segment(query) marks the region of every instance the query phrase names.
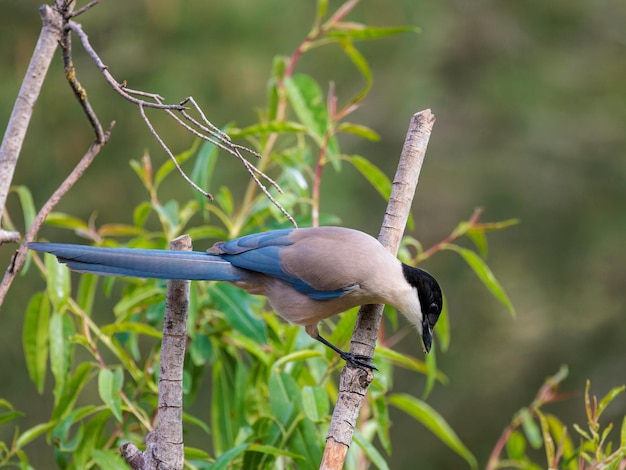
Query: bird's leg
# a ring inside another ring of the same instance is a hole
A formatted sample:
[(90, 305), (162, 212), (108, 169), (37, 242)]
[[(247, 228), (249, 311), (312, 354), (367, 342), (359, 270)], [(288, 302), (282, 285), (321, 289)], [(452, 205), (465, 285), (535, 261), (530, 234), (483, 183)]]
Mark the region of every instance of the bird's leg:
[(351, 364), (361, 369), (378, 370), (372, 363), (372, 357), (367, 356), (363, 355), (357, 355), (350, 352), (344, 351), (339, 348), (331, 343), (323, 337), (318, 333), (315, 339), (331, 349), (337, 353), (342, 359)]

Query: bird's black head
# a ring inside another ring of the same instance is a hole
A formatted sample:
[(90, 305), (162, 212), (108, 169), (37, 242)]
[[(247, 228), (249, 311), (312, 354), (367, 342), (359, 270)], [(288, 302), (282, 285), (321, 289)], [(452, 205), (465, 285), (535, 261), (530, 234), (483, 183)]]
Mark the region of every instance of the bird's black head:
[(435, 278), (425, 271), (403, 264), (403, 274), (408, 283), (415, 287), (417, 291), (422, 313), (422, 338), (426, 352), (430, 351), (432, 344), (433, 329), (442, 311), (443, 301), (442, 293), (439, 285)]

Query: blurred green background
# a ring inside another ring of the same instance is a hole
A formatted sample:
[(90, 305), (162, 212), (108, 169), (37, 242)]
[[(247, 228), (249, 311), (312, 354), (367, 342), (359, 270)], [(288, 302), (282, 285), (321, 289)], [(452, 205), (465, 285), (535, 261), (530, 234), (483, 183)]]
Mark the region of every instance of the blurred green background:
[[(372, 66), (375, 84), (364, 105), (351, 120), (373, 127), (382, 137), (378, 144), (344, 137), (342, 152), (365, 155), (392, 177), (411, 114), (430, 107), (437, 117), (414, 205), (415, 234), (427, 247), (443, 238), (477, 206), (485, 207), (485, 222), (517, 217), (522, 224), (491, 235), (489, 264), (508, 292), (519, 314), (515, 320), (489, 295), (469, 269), (452, 253), (439, 254), (424, 265), (444, 286), (452, 323), (451, 350), (437, 359), (451, 383), (437, 387), (428, 401), (445, 417), (482, 464), (514, 412), (531, 401), (538, 386), (563, 363), (569, 365), (568, 399), (550, 408), (568, 423), (584, 421), (582, 394), (587, 377), (597, 395), (626, 382), (626, 60), (626, 2), (615, 0), (496, 1), (492, 0), (395, 0), (386, 2), (363, 1), (348, 18), (379, 26), (414, 25), (422, 27), (421, 35), (408, 34), (357, 45)], [(127, 80), (131, 88), (157, 92), (172, 103), (192, 94), (216, 126), (232, 122), (242, 126), (255, 122), (255, 108), (263, 107), (273, 55), (290, 54), (308, 31), (314, 12), (314, 1), (227, 1), (107, 0), (79, 19), (96, 49), (118, 80)], [(130, 209), (146, 197), (127, 161), (149, 151), (156, 162), (166, 158), (144, 125), (136, 109), (111, 91), (75, 40), (77, 71), (102, 122), (117, 121), (111, 140), (80, 183), (64, 199), (57, 209), (84, 218), (97, 213), (97, 223), (132, 222)], [(79, 159), (92, 140), (92, 133), (64, 78), (58, 55), (40, 97), (13, 183), (30, 186), (39, 208)], [(21, 421), (22, 429), (44, 420), (52, 405), (41, 399), (27, 377), (21, 346), (22, 317), (28, 297), (43, 285), (33, 272), (15, 282), (1, 313), (0, 395), (28, 414)], [(0, 31), (0, 127), (4, 129), (39, 32), (38, 0), (1, 0), (6, 21)], [(346, 225), (377, 234), (386, 203), (347, 165), (341, 175), (328, 168), (323, 181), (322, 211), (338, 213)], [(418, 423), (394, 415), (392, 468), (459, 468), (465, 464)], [(362, 87), (361, 79), (337, 46), (313, 50), (299, 63), (298, 70), (313, 75), (324, 87), (333, 79), (339, 96), (348, 99)], [(220, 184), (228, 184), (236, 194), (248, 176), (239, 165), (223, 157)], [(155, 116), (159, 129), (176, 153), (189, 147), (192, 141), (185, 133)], [(413, 375), (398, 374), (396, 388), (420, 396), (424, 382)], [(179, 178), (168, 179), (167, 195), (189, 198), (189, 190)], [(78, 241), (66, 233), (45, 227), (39, 235), (58, 241)], [(410, 332), (397, 347), (418, 355), (418, 338)], [(52, 465), (51, 449), (45, 447), (33, 462), (39, 469)], [(625, 398), (607, 413), (607, 421), (625, 415)], [(7, 266), (15, 247), (1, 246), (0, 265)], [(8, 207), (18, 223), (19, 208), (13, 196)], [(10, 438), (11, 431), (0, 429), (3, 438)]]

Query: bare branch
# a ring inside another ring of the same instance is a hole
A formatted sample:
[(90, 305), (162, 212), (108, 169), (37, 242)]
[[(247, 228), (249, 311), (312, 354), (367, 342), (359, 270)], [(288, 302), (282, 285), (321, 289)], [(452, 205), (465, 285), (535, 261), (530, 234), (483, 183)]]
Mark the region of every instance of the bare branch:
[[(430, 135), (436, 118), (429, 109), (413, 115), (406, 138), (392, 187), (392, 191), (379, 236), (379, 241), (391, 252), (396, 254), (399, 248), (402, 235), (407, 221)], [(326, 447), (320, 469), (329, 470), (338, 470), (342, 468), (356, 425), (357, 418), (373, 376), (371, 372), (345, 366), (341, 372), (339, 393), (327, 437)], [(360, 308), (351, 343), (351, 353), (373, 357), (373, 355), (383, 310), (383, 305), (367, 305)]]
[[(233, 143), (230, 137), (207, 119), (205, 114), (192, 97), (188, 97), (177, 104), (164, 104), (164, 98), (156, 94), (128, 88), (125, 82), (118, 82), (109, 71), (90, 43), (87, 35), (79, 24), (69, 20), (66, 27), (78, 36), (85, 50), (100, 70), (108, 84), (125, 99), (138, 106), (142, 117), (148, 128), (159, 144), (173, 162), (181, 175), (193, 188), (209, 199), (213, 199), (212, 195), (200, 187), (187, 176), (176, 160), (172, 151), (158, 133), (147, 116), (144, 108), (153, 108), (163, 110), (176, 122), (193, 135), (210, 143), (238, 158), (244, 165), (254, 181), (270, 201), (295, 225), (295, 221), (292, 217), (269, 192), (261, 182), (261, 178), (265, 180), (280, 192), (282, 191), (276, 182), (245, 159), (241, 152), (245, 152), (260, 158), (260, 154), (244, 146)], [(189, 114), (186, 107), (188, 102), (201, 118), (202, 123)]]
[(34, 241), (39, 230), (48, 215), (60, 200), (73, 186), (80, 178), (109, 139), (110, 133), (115, 123), (113, 122), (103, 135), (103, 140), (94, 142), (76, 166), (59, 187), (46, 202), (40, 210), (25, 235), (23, 241), (14, 256), (11, 265), (8, 267), (0, 284), (0, 305), (2, 305), (4, 299), (13, 280), (24, 264), (28, 250), (27, 246), (28, 242)]
[[(142, 452), (132, 443), (127, 443), (121, 446), (120, 450), (124, 459), (134, 470), (156, 470), (161, 469), (182, 470), (184, 463), (184, 453), (182, 419), (183, 411), (183, 370), (187, 333), (187, 315), (189, 303), (189, 293), (190, 281), (180, 280), (169, 280), (167, 286), (166, 303), (160, 364), (158, 410), (158, 427), (146, 436), (146, 451)], [(184, 235), (170, 242), (170, 250), (191, 250), (192, 246), (190, 236)]]
[[(19, 92), (0, 147), (0, 223), (13, 177), (14, 172), (29, 124), (34, 106), (37, 100), (46, 75), (61, 36), (63, 20), (62, 15), (54, 8), (48, 5), (43, 5), (40, 10), (42, 22), (42, 29)], [(0, 244), (7, 241), (13, 241), (17, 238), (13, 233), (0, 230)]]

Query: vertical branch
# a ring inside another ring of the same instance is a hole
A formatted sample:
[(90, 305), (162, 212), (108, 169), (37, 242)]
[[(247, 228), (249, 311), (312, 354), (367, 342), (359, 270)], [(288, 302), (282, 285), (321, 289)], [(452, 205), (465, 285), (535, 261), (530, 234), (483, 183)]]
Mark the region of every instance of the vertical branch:
[[(30, 121), (33, 109), (49, 67), (61, 37), (63, 22), (62, 15), (54, 8), (48, 5), (43, 5), (40, 9), (40, 14), (43, 24), (41, 32), (12, 111), (0, 149), (0, 221), (1, 221), (13, 175)], [(0, 244), (7, 242), (17, 242), (20, 234), (2, 231), (0, 227)]]
[[(190, 280), (169, 280), (167, 286), (166, 303), (160, 364), (158, 408), (158, 427), (146, 436), (146, 449), (143, 453), (132, 443), (123, 444), (120, 449), (124, 459), (134, 470), (182, 470), (184, 463), (184, 451), (182, 421), (183, 407), (183, 370), (187, 333), (187, 315), (189, 303), (189, 294)], [(187, 234), (173, 240), (170, 244), (170, 250), (191, 250), (191, 239)]]
[[(429, 109), (417, 113), (412, 117), (392, 187), (392, 191), (379, 236), (379, 241), (393, 254), (397, 254), (410, 210), (429, 139), (436, 118)], [(350, 367), (344, 367), (341, 372), (338, 398), (330, 425), (324, 454), (320, 469), (327, 470), (338, 470), (342, 468), (350, 445), (360, 409), (366, 396), (367, 389), (373, 378), (372, 372)], [(373, 355), (383, 310), (383, 305), (366, 305), (360, 309), (351, 344), (351, 353), (373, 357)]]

